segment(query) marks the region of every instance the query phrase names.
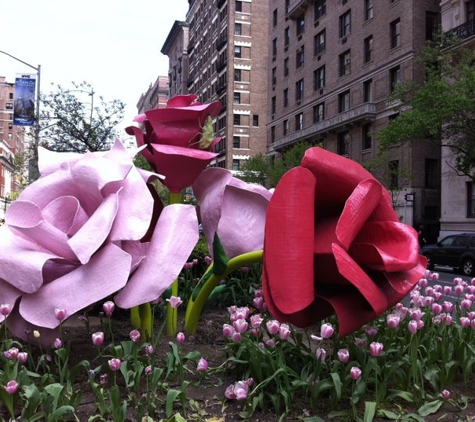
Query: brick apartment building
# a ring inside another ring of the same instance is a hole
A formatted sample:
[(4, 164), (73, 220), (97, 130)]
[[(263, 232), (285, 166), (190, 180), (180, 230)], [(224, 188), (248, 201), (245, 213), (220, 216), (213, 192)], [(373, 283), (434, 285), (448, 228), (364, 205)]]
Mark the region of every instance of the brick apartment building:
[(185, 21), (175, 21), (161, 50), (161, 53), (169, 57), (169, 74), (168, 72), (169, 94), (169, 98), (179, 95), (188, 94), (188, 88), (187, 86), (189, 70), (188, 52), (189, 38), (189, 24)]
[(168, 99), (168, 76), (158, 76), (154, 84), (151, 84), (146, 92), (142, 94), (137, 104), (138, 114), (140, 114), (147, 110), (165, 107)]
[[(434, 35), (440, 18), (439, 0), (271, 0), (269, 14), (268, 112), (267, 154), (278, 155), (296, 143), (303, 141), (313, 144), (321, 144), (324, 148), (363, 163), (369, 163), (375, 156), (377, 147), (373, 134), (386, 126), (389, 120), (397, 116), (392, 103), (387, 100), (395, 84), (404, 80), (422, 80), (423, 76), (415, 61), (426, 41)], [(391, 148), (386, 161), (371, 169), (393, 193), (394, 205), (404, 222), (414, 225), (423, 223), (427, 229), (426, 237), (431, 241), (437, 237), (440, 212), (440, 152), (422, 141), (413, 144), (412, 148)]]
[(24, 128), (13, 125), (14, 99), (14, 93), (15, 87), (14, 83), (6, 82), (5, 77), (0, 76), (0, 218), (3, 218), (13, 192), (17, 192), (19, 188), (19, 183), (12, 174), (15, 153), (23, 151), (25, 139), (24, 134)]
[(238, 171), (244, 160), (258, 153), (265, 153), (267, 113), (268, 19), (269, 0), (188, 0), (189, 8), (186, 19), (189, 25), (189, 43), (187, 48), (189, 67), (187, 82), (187, 92), (196, 94), (201, 102), (220, 100), (223, 106), (222, 111), (216, 120), (215, 131), (222, 139), (214, 150), (220, 154), (211, 165)]

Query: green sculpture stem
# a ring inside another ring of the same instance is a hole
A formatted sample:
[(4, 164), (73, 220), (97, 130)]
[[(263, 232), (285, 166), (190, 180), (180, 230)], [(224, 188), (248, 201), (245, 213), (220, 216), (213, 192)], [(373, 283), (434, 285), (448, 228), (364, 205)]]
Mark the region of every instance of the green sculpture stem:
[[(178, 326), (177, 321), (178, 321), (177, 314), (177, 308), (172, 308), (168, 302), (167, 307), (167, 319), (166, 323), (167, 329), (167, 335), (172, 336), (176, 335)], [(169, 200), (170, 204), (176, 204), (181, 202), (181, 196), (180, 192), (176, 193), (171, 191), (169, 195)], [(175, 280), (171, 286), (171, 296), (178, 296), (178, 280)]]
[[(234, 271), (244, 266), (251, 265), (257, 263), (262, 262), (263, 250), (246, 253), (229, 260), (225, 270), (222, 274), (216, 274), (212, 273), (207, 279), (202, 287), (200, 282), (195, 289), (199, 289), (198, 294), (192, 294), (187, 306), (184, 325), (185, 329), (188, 334), (195, 334), (196, 332), (201, 314), (207, 300), (213, 290), (219, 283), (223, 279)], [(210, 270), (212, 272), (212, 267), (209, 267), (207, 271), (203, 276), (204, 278)]]

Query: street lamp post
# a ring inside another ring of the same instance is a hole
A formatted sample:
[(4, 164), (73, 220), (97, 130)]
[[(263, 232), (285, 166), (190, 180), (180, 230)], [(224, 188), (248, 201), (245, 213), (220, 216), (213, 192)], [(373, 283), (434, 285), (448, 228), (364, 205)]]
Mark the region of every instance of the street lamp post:
[(40, 107), (40, 91), (41, 69), (41, 64), (36, 67), (8, 53), (4, 51), (0, 50), (0, 53), (4, 54), (21, 63), (33, 69), (37, 72), (36, 100), (36, 114), (35, 131), (34, 138), (33, 155), (34, 153), (33, 160), (34, 170), (36, 174), (32, 175), (35, 179), (38, 175), (37, 165), (38, 157), (39, 136), (40, 130), (40, 113), (39, 115)]

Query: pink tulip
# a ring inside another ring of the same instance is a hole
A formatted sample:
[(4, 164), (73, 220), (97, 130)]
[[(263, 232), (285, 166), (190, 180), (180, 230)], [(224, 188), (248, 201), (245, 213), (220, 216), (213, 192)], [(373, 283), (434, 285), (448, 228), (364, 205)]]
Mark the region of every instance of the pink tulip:
[(275, 340), (273, 339), (269, 339), (265, 341), (265, 344), (270, 348), (274, 348), (275, 346)]
[(278, 333), (279, 332), (280, 324), (277, 320), (269, 320), (268, 322), (267, 320), (266, 326), (269, 333), (269, 334), (274, 335)]
[(361, 377), (362, 373), (361, 369), (357, 367), (352, 367), (350, 370), (350, 377), (355, 380), (359, 379)]
[(470, 327), (470, 319), (467, 317), (460, 317), (459, 321), (462, 328), (465, 328)]
[(134, 329), (129, 334), (130, 339), (134, 342), (136, 342), (140, 340), (141, 336), (139, 331)]
[(354, 341), (357, 346), (361, 348), (365, 346), (366, 342), (367, 341), (363, 338), (355, 338)]
[(380, 356), (383, 350), (383, 344), (379, 342), (372, 342), (369, 346), (370, 354), (373, 356)]
[(232, 325), (226, 324), (224, 324), (223, 327), (223, 336), (229, 338), (235, 333), (235, 329)]
[(326, 323), (322, 325), (320, 330), (321, 332), (321, 337), (325, 339), (332, 337), (334, 330), (333, 326), (329, 323)]
[(178, 334), (177, 332), (176, 339), (177, 343), (182, 344), (185, 342), (186, 338), (184, 333), (183, 332), (179, 332)]
[(452, 312), (454, 308), (454, 304), (453, 303), (448, 301), (444, 301), (442, 304), (443, 311), (447, 313), (451, 313)]
[(238, 319), (233, 322), (233, 326), (237, 332), (242, 333), (246, 332), (248, 328), (248, 322), (245, 320), (241, 318), (239, 319)]
[(337, 353), (339, 361), (344, 363), (348, 362), (350, 357), (348, 349), (340, 349)]
[(325, 359), (327, 355), (327, 353), (325, 349), (323, 348), (317, 348), (316, 351), (316, 357), (322, 361), (322, 363)]
[(471, 320), (475, 319), (475, 311), (470, 311), (472, 312), (467, 313), (467, 317)]
[(279, 328), (279, 332), (278, 334), (280, 339), (283, 340), (287, 340), (290, 336), (291, 332), (290, 328), (288, 324), (281, 324)]
[(425, 288), (428, 284), (427, 278), (423, 278), (419, 280), (418, 284), (421, 288)]
[(11, 359), (17, 359), (17, 357), (19, 353), (19, 349), (15, 347), (12, 347), (7, 351), (9, 355), (10, 360)]
[(104, 339), (104, 333), (102, 332), (96, 332), (92, 334), (92, 342), (95, 346), (99, 346), (103, 343)]
[(466, 310), (470, 309), (472, 305), (472, 301), (468, 299), (463, 299), (460, 303), (461, 309), (465, 309)]
[(464, 286), (461, 284), (456, 284), (453, 289), (454, 293), (458, 295), (459, 296), (463, 294), (464, 292)]
[(259, 314), (255, 314), (250, 317), (250, 322), (252, 327), (254, 328), (258, 328), (261, 326), (263, 319), (263, 317)]
[(116, 358), (115, 358), (108, 360), (108, 364), (111, 371), (116, 371), (120, 370), (121, 366), (122, 363), (120, 359)]
[(103, 309), (106, 316), (109, 317), (111, 316), (115, 308), (115, 303), (112, 301), (106, 301), (103, 305)]
[(366, 326), (365, 329), (365, 333), (368, 337), (372, 337), (376, 335), (378, 331), (377, 327), (373, 326)]
[(152, 372), (152, 367), (153, 366), (150, 365), (146, 366), (144, 371), (145, 375), (150, 375)]
[(24, 364), (28, 359), (28, 353), (26, 352), (19, 352), (17, 356), (17, 358), (18, 362)]
[(415, 334), (417, 332), (418, 326), (417, 321), (415, 320), (411, 320), (408, 324), (408, 330), (413, 334)]
[(0, 314), (5, 317), (9, 315), (11, 313), (12, 309), (12, 305), (7, 303), (3, 303), (5, 304), (0, 304)]
[(393, 329), (398, 327), (400, 322), (400, 318), (398, 315), (394, 314), (388, 314), (386, 318), (386, 320), (388, 327), (393, 328)]
[(232, 341), (235, 343), (240, 343), (242, 341), (242, 337), (241, 333), (237, 332), (234, 332), (231, 336)]
[(15, 394), (18, 390), (19, 386), (18, 382), (14, 380), (10, 380), (12, 381), (9, 381), (5, 387), (4, 387), (7, 394), (11, 395)]
[(208, 363), (204, 358), (200, 358), (197, 365), (197, 371), (200, 372), (206, 372), (206, 371), (208, 368)]
[(443, 309), (442, 305), (438, 303), (433, 303), (431, 309), (432, 313), (436, 315), (441, 313)]
[(265, 312), (266, 308), (265, 302), (263, 297), (255, 297), (253, 300), (253, 306), (257, 309), (262, 312)]
[(57, 338), (54, 340), (53, 347), (54, 349), (58, 349), (62, 348), (62, 343), (61, 339)]
[(155, 352), (154, 351), (153, 345), (149, 344), (145, 346), (145, 351), (146, 355), (151, 355)]
[(448, 400), (449, 399), (451, 395), (450, 391), (449, 391), (445, 389), (441, 392), (441, 394), (442, 398), (446, 400)]
[(172, 296), (168, 299), (166, 299), (169, 304), (171, 308), (178, 308), (183, 302), (180, 297)]
[(452, 287), (450, 286), (444, 286), (443, 291), (444, 295), (448, 296), (449, 295), (450, 295), (452, 291)]
[(55, 318), (59, 321), (63, 321), (66, 317), (66, 312), (64, 309), (60, 308), (55, 308), (54, 313)]

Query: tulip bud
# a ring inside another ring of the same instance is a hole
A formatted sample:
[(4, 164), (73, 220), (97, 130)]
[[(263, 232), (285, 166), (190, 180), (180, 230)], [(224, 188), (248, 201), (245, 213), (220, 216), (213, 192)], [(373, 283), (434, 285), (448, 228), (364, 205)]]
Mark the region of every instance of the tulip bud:
[(267, 329), (269, 333), (269, 334), (274, 335), (278, 333), (279, 331), (280, 323), (276, 320), (271, 320), (266, 323), (266, 325)]
[(361, 377), (362, 371), (357, 367), (352, 367), (350, 370), (350, 377), (355, 380), (359, 379)]
[(0, 314), (6, 317), (7, 316), (11, 313), (12, 309), (12, 305), (10, 304), (0, 304)]
[(378, 342), (372, 342), (369, 347), (370, 353), (373, 356), (380, 356), (384, 347), (382, 343)]
[(208, 367), (208, 363), (204, 358), (200, 358), (200, 359), (197, 366), (197, 371), (200, 372), (206, 372), (206, 371)]
[(99, 346), (103, 343), (104, 339), (104, 333), (102, 332), (96, 332), (92, 334), (92, 342), (95, 346)]
[(106, 301), (103, 305), (103, 309), (106, 316), (109, 317), (111, 316), (115, 308), (115, 306), (114, 302), (110, 301)]
[(185, 342), (186, 338), (184, 333), (183, 332), (179, 332), (178, 334), (177, 332), (176, 339), (177, 343), (181, 344)]
[(168, 299), (166, 299), (169, 303), (170, 307), (174, 308), (178, 308), (182, 303), (182, 301), (180, 297), (172, 296)]
[(112, 371), (116, 371), (120, 370), (121, 366), (122, 363), (120, 359), (116, 358), (115, 358), (108, 360), (108, 362), (109, 367)]
[(129, 334), (130, 339), (134, 342), (135, 342), (139, 341), (141, 336), (139, 331), (134, 329)]
[(328, 339), (329, 338), (333, 335), (334, 331), (333, 327), (330, 323), (326, 323), (321, 326), (321, 334), (322, 338)]
[(61, 339), (57, 338), (54, 340), (53, 347), (55, 349), (60, 349), (62, 347), (62, 343)]
[(4, 388), (7, 393), (7, 394), (12, 395), (16, 393), (19, 387), (18, 381), (12, 380), (11, 381), (10, 380)]
[(344, 363), (348, 362), (350, 355), (349, 357), (349, 353), (348, 349), (341, 349), (337, 352), (339, 361)]
[(64, 309), (60, 308), (55, 308), (54, 313), (55, 318), (60, 321), (63, 321), (66, 317), (66, 312)]
[(28, 353), (26, 352), (19, 352), (17, 356), (17, 361), (18, 359), (19, 363), (23, 363), (22, 364), (26, 362), (28, 358)]

